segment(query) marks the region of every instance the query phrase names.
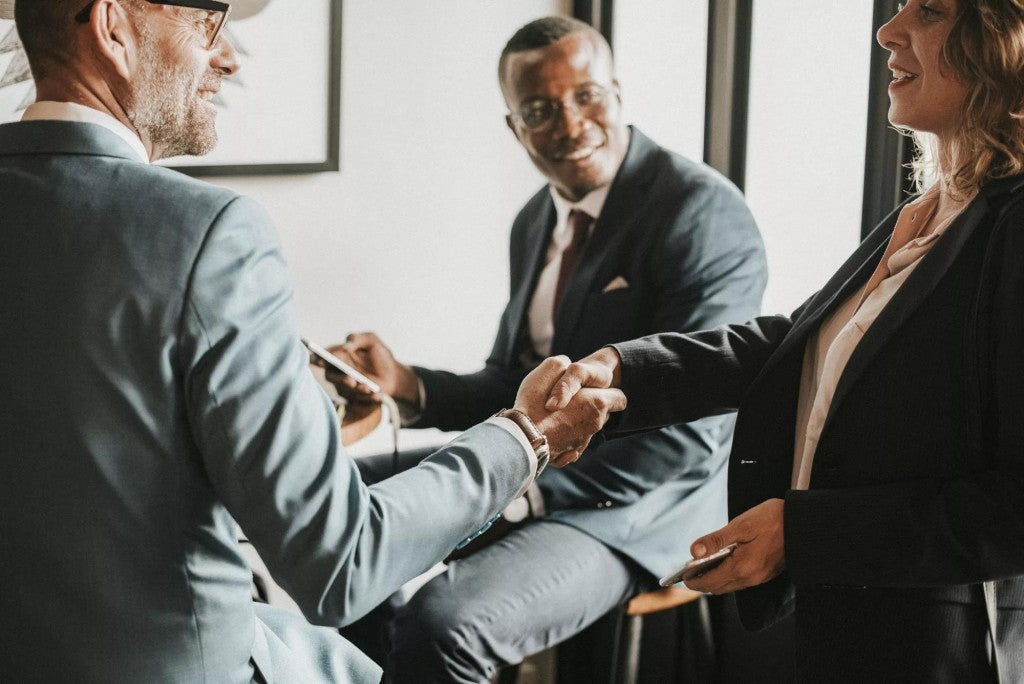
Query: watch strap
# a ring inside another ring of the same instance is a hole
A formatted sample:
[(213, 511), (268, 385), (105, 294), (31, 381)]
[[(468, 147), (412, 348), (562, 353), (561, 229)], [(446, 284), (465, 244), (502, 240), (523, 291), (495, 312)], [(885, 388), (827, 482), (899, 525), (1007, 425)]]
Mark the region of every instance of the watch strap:
[(532, 448), (536, 458), (536, 468), (533, 474), (533, 482), (541, 474), (546, 467), (550, 459), (550, 451), (546, 437), (528, 415), (522, 411), (513, 408), (500, 410), (495, 416), (508, 419), (515, 423), (522, 431), (527, 441)]
[(512, 408), (510, 409), (503, 409), (496, 414), (496, 417), (506, 418), (513, 421), (523, 432), (531, 446), (536, 452), (541, 446), (546, 444), (546, 438), (529, 416), (525, 412)]

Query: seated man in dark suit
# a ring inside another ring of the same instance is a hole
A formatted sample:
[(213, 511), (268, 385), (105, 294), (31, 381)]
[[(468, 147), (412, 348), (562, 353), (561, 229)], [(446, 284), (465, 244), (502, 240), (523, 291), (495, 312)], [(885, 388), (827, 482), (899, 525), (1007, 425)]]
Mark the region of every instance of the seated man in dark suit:
[(20, 122), (0, 125), (0, 399), (0, 677), (4, 682), (332, 682), (379, 683), (381, 669), (331, 630), (250, 599), (251, 572), (236, 544), (236, 521), (311, 622), (336, 627), (358, 618), (409, 579), (431, 566), (524, 490), (545, 462), (544, 434), (553, 453), (576, 451), (611, 409), (625, 405), (621, 394), (595, 395), (570, 412), (549, 413), (542, 406), (562, 360), (550, 359), (526, 380), (514, 403), (521, 412), (486, 420), (399, 478), (367, 488), (341, 445), (336, 413), (314, 380), (295, 325), (290, 281), (269, 218), (253, 201), (149, 162), (180, 154), (206, 154), (216, 143), (214, 92), (239, 66), (237, 53), (220, 33), (229, 5), (207, 0), (17, 0), (16, 19), (39, 94)]
[[(543, 357), (558, 353), (579, 359), (605, 344), (660, 331), (689, 331), (756, 316), (766, 280), (763, 246), (754, 222), (738, 190), (709, 168), (667, 151), (622, 120), (619, 88), (608, 43), (586, 23), (552, 16), (523, 26), (508, 42), (499, 61), (499, 81), (509, 110), (507, 124), (548, 182), (520, 211), (511, 232), (511, 292), (488, 363), (480, 372), (462, 375), (402, 365), (372, 333), (352, 335), (337, 351), (365, 369), (414, 414), (410, 426), (462, 430), (506, 405), (524, 375)], [(674, 569), (690, 538), (725, 522), (726, 459), (732, 434), (731, 418), (714, 418), (593, 446), (579, 465), (567, 471), (545, 472), (517, 509), (530, 518), (503, 538), (449, 567), (448, 572), (430, 581), (396, 617), (390, 667), (397, 682), (481, 682), (497, 669), (569, 637), (630, 596), (652, 587), (654, 577)], [(359, 463), (365, 479), (374, 480), (390, 473), (389, 463)]]

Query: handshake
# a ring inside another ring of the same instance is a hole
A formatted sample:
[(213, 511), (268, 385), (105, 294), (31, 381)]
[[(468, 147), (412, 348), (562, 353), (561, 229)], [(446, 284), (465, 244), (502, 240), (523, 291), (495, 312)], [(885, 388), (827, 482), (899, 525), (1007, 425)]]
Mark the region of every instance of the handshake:
[(611, 413), (626, 409), (626, 397), (619, 389), (611, 388), (609, 384), (602, 386), (582, 385), (579, 380), (580, 375), (565, 355), (546, 359), (524, 379), (519, 388), (514, 407), (527, 414), (546, 437), (551, 455), (549, 464), (560, 468), (577, 460), (587, 447), (593, 435), (605, 425)]
[[(579, 458), (593, 437), (606, 423), (611, 413), (625, 410), (627, 397), (619, 390), (619, 358), (614, 349), (604, 348), (574, 364), (565, 355), (548, 358), (526, 376), (519, 387), (513, 407), (530, 417), (547, 439), (551, 466), (563, 467)], [(380, 391), (393, 397), (406, 414), (415, 415), (422, 411), (422, 400), (419, 380), (410, 367), (397, 361), (387, 346), (373, 333), (350, 334), (344, 344), (330, 348), (331, 353), (364, 373), (380, 387)], [(379, 404), (381, 394), (316, 359), (325, 370), (325, 376), (348, 401), (356, 405)]]

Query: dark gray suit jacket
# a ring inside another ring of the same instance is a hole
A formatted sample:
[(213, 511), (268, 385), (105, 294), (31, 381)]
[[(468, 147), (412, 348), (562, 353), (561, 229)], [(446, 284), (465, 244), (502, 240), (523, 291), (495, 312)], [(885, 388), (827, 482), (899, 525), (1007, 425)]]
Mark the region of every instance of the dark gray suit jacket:
[(777, 316), (689, 335), (661, 335), (616, 346), (623, 356), (623, 387), (631, 403), (615, 429), (625, 434), (644, 427), (739, 409), (730, 467), (730, 513), (734, 516), (771, 497), (785, 497), (786, 571), (773, 582), (738, 593), (737, 601), (744, 623), (756, 629), (797, 607), (797, 669), (803, 681), (985, 681), (989, 675), (986, 641), (987, 623), (980, 582), (998, 579), (1000, 648), (1005, 682), (1024, 679), (1024, 543), (1024, 178), (989, 183), (935, 244), (865, 334), (841, 376), (819, 441), (809, 491), (789, 491), (801, 364), (807, 339), (833, 310), (864, 284), (878, 263), (894, 227), (897, 213), (885, 219), (824, 287), (790, 317)]
[[(579, 359), (604, 345), (660, 331), (688, 331), (748, 318), (758, 313), (767, 276), (762, 240), (739, 191), (716, 172), (660, 147), (633, 128), (628, 153), (613, 183), (578, 268), (574, 272), (556, 317), (552, 353)], [(654, 575), (666, 574), (686, 558), (688, 540), (725, 523), (725, 464), (732, 432), (731, 416), (668, 427), (655, 432), (592, 446), (577, 463), (563, 470), (547, 469), (538, 480), (552, 518), (573, 525), (627, 555)], [(518, 357), (525, 342), (526, 315), (555, 222), (555, 211), (548, 187), (542, 188), (520, 211), (510, 233), (511, 297), (502, 316), (493, 350), (484, 369), (468, 376), (417, 368), (426, 388), (427, 404), (419, 426), (462, 429), (510, 403), (526, 370)], [(605, 285), (622, 276), (630, 287), (603, 292)]]
[(294, 321), (291, 286), (272, 226), (258, 205), (233, 193), (142, 162), (117, 135), (97, 125), (46, 121), (0, 125), (0, 522), (0, 680), (12, 681), (141, 682), (248, 682), (258, 668), (266, 681), (378, 681), (381, 671), (332, 631), (254, 605), (250, 597), (251, 574), (236, 545), (237, 520), (275, 576), (314, 623), (336, 626), (358, 618), (411, 578), (430, 567), (509, 502), (529, 476), (528, 456), (514, 436), (494, 424), (475, 427), (419, 467), (367, 489), (343, 449), (332, 405), (311, 376)]

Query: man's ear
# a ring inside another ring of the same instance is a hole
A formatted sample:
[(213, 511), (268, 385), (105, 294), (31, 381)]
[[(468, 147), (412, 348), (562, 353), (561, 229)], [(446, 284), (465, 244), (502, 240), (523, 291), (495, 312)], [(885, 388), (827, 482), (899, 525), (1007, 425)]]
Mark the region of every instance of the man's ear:
[(617, 78), (613, 78), (612, 83), (612, 89), (615, 96), (620, 106), (622, 102), (621, 93), (621, 87), (619, 82)]
[(128, 12), (118, 3), (113, 0), (97, 0), (91, 12), (89, 28), (98, 55), (122, 78), (127, 81), (132, 79), (138, 47), (138, 34)]
[(524, 136), (523, 129), (517, 125), (514, 116), (510, 113), (505, 116), (506, 125), (520, 144), (525, 145), (526, 143)]

